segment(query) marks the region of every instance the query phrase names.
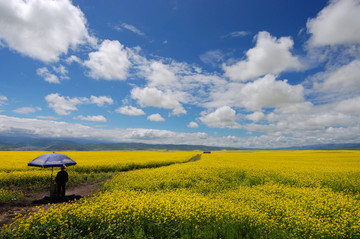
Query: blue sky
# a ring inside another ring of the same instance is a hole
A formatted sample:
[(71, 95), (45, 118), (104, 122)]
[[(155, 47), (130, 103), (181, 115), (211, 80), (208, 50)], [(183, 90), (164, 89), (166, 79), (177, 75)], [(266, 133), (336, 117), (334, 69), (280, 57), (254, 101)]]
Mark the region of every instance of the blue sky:
[(243, 1), (168, 1), (108, 0), (104, 1), (70, 0), (0, 0), (0, 135), (41, 137), (94, 139), (117, 142), (129, 142), (191, 144), (242, 147), (282, 147), (315, 144), (360, 142), (360, 0), (305, 1), (265, 0)]

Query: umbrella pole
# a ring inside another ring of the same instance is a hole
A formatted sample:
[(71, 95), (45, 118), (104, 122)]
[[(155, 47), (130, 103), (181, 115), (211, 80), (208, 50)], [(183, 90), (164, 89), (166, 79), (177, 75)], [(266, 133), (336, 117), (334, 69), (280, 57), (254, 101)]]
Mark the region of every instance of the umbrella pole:
[(53, 183), (53, 166), (52, 169), (51, 175), (50, 188), (50, 198), (54, 198), (56, 196), (55, 185)]

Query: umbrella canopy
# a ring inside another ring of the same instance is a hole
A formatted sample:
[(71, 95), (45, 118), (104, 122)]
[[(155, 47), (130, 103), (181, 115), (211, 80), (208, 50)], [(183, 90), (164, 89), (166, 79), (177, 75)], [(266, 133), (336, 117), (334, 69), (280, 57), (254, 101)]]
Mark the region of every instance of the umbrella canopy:
[(53, 152), (54, 153), (48, 153), (40, 156), (36, 158), (28, 163), (28, 166), (42, 167), (44, 168), (51, 167), (55, 167), (66, 166), (77, 165), (75, 164), (77, 163), (67, 156), (66, 155)]

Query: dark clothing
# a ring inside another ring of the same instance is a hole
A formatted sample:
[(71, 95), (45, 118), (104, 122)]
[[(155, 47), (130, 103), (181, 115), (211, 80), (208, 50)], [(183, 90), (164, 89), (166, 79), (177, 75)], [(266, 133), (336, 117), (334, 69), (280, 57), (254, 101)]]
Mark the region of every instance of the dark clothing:
[(65, 184), (57, 184), (57, 189), (56, 193), (57, 191), (57, 195), (58, 199), (60, 197), (65, 197)]
[(56, 177), (55, 178), (55, 182), (58, 184), (66, 184), (64, 183), (68, 182), (68, 173), (65, 171), (61, 171), (59, 172), (58, 172)]
[(64, 197), (65, 195), (65, 185), (67, 181), (68, 183), (68, 173), (65, 171), (62, 171), (58, 172), (56, 178), (55, 176), (55, 180), (57, 185), (57, 197)]

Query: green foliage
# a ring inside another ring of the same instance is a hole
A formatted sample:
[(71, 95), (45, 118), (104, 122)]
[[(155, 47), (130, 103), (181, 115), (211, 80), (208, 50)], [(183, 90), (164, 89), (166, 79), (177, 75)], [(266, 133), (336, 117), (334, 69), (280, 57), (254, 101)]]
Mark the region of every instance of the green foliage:
[(0, 203), (6, 203), (10, 201), (19, 200), (23, 199), (23, 193), (21, 191), (8, 189), (2, 188), (0, 188)]

